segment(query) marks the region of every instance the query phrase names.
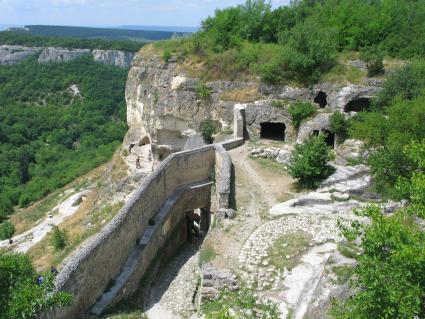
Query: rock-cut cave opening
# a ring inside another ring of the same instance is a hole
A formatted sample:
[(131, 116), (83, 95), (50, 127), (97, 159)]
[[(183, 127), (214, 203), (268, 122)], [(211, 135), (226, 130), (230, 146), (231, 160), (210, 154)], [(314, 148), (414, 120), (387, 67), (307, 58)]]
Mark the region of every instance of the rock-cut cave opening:
[(327, 94), (325, 92), (321, 91), (315, 96), (314, 103), (318, 104), (321, 107), (319, 108), (323, 108), (328, 104), (327, 99)]
[(344, 108), (344, 111), (347, 112), (357, 112), (366, 111), (370, 110), (371, 104), (371, 103), (370, 99), (366, 98), (359, 98), (349, 101), (347, 104)]
[(267, 139), (279, 141), (285, 141), (285, 137), (286, 125), (283, 123), (264, 122), (259, 125), (261, 125), (261, 129), (260, 138), (263, 139)]

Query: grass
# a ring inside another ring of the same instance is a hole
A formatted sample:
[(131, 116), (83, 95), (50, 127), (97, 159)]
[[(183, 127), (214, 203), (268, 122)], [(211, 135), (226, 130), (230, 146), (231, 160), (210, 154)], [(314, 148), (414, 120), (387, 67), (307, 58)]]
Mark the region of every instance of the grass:
[(35, 226), (36, 222), (45, 217), (54, 207), (58, 205), (59, 201), (62, 201), (73, 194), (69, 194), (66, 196), (64, 196), (63, 190), (61, 191), (57, 191), (51, 194), (47, 197), (28, 208), (20, 210), (11, 216), (11, 222), (15, 225), (16, 229), (16, 235), (17, 235)]
[(303, 232), (295, 232), (297, 233), (286, 234), (281, 236), (277, 238), (271, 247), (270, 246), (267, 253), (271, 263), (274, 267), (282, 271), (285, 268), (290, 270), (298, 264), (304, 250), (307, 248), (311, 241), (312, 237), (309, 233)]
[(72, 253), (77, 247), (90, 237), (100, 231), (103, 226), (115, 216), (119, 209), (123, 206), (122, 201), (113, 205), (107, 205), (101, 208), (93, 208), (91, 201), (94, 196), (90, 194), (88, 200), (82, 204), (76, 213), (72, 217), (61, 224), (60, 229), (67, 232), (67, 246), (62, 250), (55, 250), (51, 245), (52, 232), (46, 236), (29, 250), (28, 254), (32, 259), (37, 270), (42, 271), (47, 270), (52, 266), (60, 265), (66, 257)]
[(109, 319), (148, 319), (148, 318), (144, 313), (144, 312), (140, 310), (139, 311), (135, 310), (137, 311), (129, 311), (127, 314), (124, 310), (122, 313), (114, 314), (103, 316), (100, 318)]
[(332, 269), (332, 270), (335, 274), (337, 277), (336, 281), (334, 282), (337, 284), (342, 285), (349, 281), (349, 279), (353, 276), (355, 268), (353, 265), (342, 265), (340, 266), (334, 266)]
[(207, 241), (206, 243), (205, 241), (200, 250), (199, 261), (200, 265), (206, 264), (207, 263), (215, 259), (216, 255), (216, 253), (212, 243), (211, 243)]
[(248, 87), (237, 89), (225, 91), (221, 94), (220, 95), (220, 99), (223, 101), (229, 101), (243, 103), (249, 103), (261, 99), (261, 95), (258, 89), (258, 86), (248, 86)]
[(249, 157), (249, 158), (259, 164), (262, 168), (278, 173), (282, 174), (286, 174), (286, 166), (282, 163), (280, 163), (275, 160), (262, 158), (258, 158), (250, 156)]
[(338, 243), (338, 249), (339, 251), (344, 257), (349, 258), (356, 259), (361, 251), (360, 247), (354, 242), (352, 241), (346, 241)]
[(277, 305), (268, 300), (268, 299), (255, 296), (253, 291), (247, 289), (243, 289), (235, 292), (227, 291), (221, 293), (218, 299), (204, 303), (201, 307), (204, 318), (208, 319), (227, 318), (243, 318), (249, 319), (258, 318), (279, 319), (279, 311)]

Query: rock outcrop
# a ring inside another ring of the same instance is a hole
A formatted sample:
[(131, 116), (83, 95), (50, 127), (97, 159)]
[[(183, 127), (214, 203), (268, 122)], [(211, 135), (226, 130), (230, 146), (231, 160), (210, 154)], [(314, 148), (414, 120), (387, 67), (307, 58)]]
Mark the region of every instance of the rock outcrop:
[(37, 47), (27, 47), (15, 45), (0, 45), (0, 65), (12, 65), (20, 63), (39, 52), (42, 49)]
[(91, 51), (88, 49), (72, 49), (60, 48), (50, 47), (43, 50), (40, 55), (38, 61), (40, 63), (49, 63), (53, 62), (58, 63), (71, 61), (84, 55), (88, 55)]
[(105, 64), (112, 65), (124, 68), (130, 68), (135, 53), (115, 50), (101, 50), (97, 49), (93, 50), (87, 49), (74, 49), (51, 47), (47, 48), (37, 47), (30, 47), (15, 45), (0, 45), (0, 65), (11, 65), (20, 63), (32, 56), (39, 54), (38, 59), (38, 63), (58, 63), (71, 61), (85, 55), (92, 55), (94, 60)]
[[(130, 129), (123, 144), (130, 149), (135, 145), (151, 144), (154, 157), (160, 160), (173, 152), (195, 148), (203, 145), (202, 128), (206, 122), (215, 127), (216, 133), (214, 139), (217, 143), (233, 133), (242, 134), (234, 131), (233, 114), (234, 107), (243, 107), (245, 115), (246, 131), (242, 133), (245, 138), (257, 137), (273, 139), (288, 143), (296, 142), (300, 143), (313, 134), (327, 133), (328, 137), (326, 141), (330, 146), (334, 146), (335, 137), (329, 134), (330, 116), (333, 112), (343, 112), (348, 117), (359, 111), (367, 110), (370, 106), (371, 100), (381, 89), (380, 85), (350, 85), (342, 87), (335, 84), (322, 83), (309, 88), (300, 88), (285, 86), (258, 85), (258, 83), (221, 80), (204, 83), (200, 78), (192, 77), (174, 57), (166, 64), (159, 55), (152, 55), (151, 50), (142, 50), (135, 58), (129, 73), (126, 90), (127, 110), (127, 119)], [(302, 124), (298, 132), (294, 127), (287, 107), (296, 101), (308, 101), (316, 105), (318, 111), (316, 116)], [(258, 101), (247, 103), (234, 102), (222, 97), (235, 90), (246, 90), (253, 87), (258, 87)]]
[(134, 53), (114, 50), (99, 50), (97, 49), (92, 51), (92, 54), (94, 58), (94, 60), (105, 64), (117, 66), (123, 68), (129, 68), (134, 57)]

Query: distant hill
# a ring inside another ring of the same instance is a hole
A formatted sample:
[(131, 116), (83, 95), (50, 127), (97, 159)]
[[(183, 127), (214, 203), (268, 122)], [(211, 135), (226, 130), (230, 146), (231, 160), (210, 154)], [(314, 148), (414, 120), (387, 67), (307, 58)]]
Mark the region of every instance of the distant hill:
[[(94, 39), (119, 40), (130, 40), (142, 42), (171, 39), (177, 32), (163, 31), (141, 30), (131, 30), (120, 28), (101, 28), (85, 27), (63, 26), (32, 25), (24, 26), (29, 30), (27, 31), (21, 31), (35, 35), (70, 37), (75, 37), (85, 39)], [(183, 35), (185, 33), (177, 33)]]
[(177, 32), (180, 33), (193, 33), (198, 31), (199, 29), (198, 27), (182, 26), (149, 26), (129, 25), (123, 25), (125, 26), (121, 26), (117, 27), (120, 29), (133, 30), (154, 31)]

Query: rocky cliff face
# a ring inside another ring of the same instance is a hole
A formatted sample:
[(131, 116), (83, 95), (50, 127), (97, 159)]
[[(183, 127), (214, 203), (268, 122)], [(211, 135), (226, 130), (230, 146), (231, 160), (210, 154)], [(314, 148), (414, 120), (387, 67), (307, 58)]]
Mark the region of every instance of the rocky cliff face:
[(134, 57), (134, 54), (130, 52), (119, 51), (115, 50), (99, 50), (97, 49), (92, 51), (92, 55), (93, 55), (95, 61), (98, 61), (103, 63), (106, 64), (112, 65), (124, 68), (129, 68)]
[[(272, 139), (276, 138), (286, 142), (301, 142), (309, 136), (329, 129), (329, 117), (334, 112), (342, 112), (348, 117), (371, 106), (371, 98), (379, 92), (381, 83), (375, 82), (371, 86), (369, 81), (363, 85), (338, 86), (333, 84), (322, 84), (309, 88), (303, 88), (268, 86), (250, 82), (222, 81), (202, 82), (199, 78), (190, 77), (177, 62), (164, 63), (159, 56), (144, 54), (144, 49), (135, 58), (129, 73), (126, 90), (127, 110), (127, 118), (130, 129), (124, 143), (130, 149), (135, 145), (143, 145), (151, 143), (154, 155), (160, 159), (172, 152), (198, 147), (204, 143), (201, 136), (203, 123), (210, 120), (216, 127), (215, 141), (220, 141), (233, 130), (233, 109), (238, 102), (229, 101), (227, 93), (256, 87), (258, 91), (259, 101), (240, 104), (245, 110), (248, 135), (262, 137), (271, 133)], [(287, 107), (296, 100), (310, 101), (317, 107), (318, 115), (306, 121), (297, 132), (293, 126)], [(209, 92), (206, 97), (200, 90)]]
[(19, 46), (13, 45), (0, 45), (0, 64), (9, 65), (20, 63), (32, 56), (39, 54), (38, 61), (40, 63), (57, 63), (68, 62), (78, 58), (84, 55), (92, 55), (95, 61), (124, 68), (129, 68), (134, 57), (134, 53), (114, 50), (104, 50), (74, 49), (51, 47), (47, 48)]
[(38, 61), (40, 63), (63, 62), (68, 62), (84, 55), (90, 54), (90, 49), (72, 49), (58, 48), (50, 47), (43, 50), (40, 55)]
[(15, 45), (0, 45), (0, 65), (10, 65), (17, 64), (23, 61), (39, 52), (42, 48), (32, 47), (27, 47)]

